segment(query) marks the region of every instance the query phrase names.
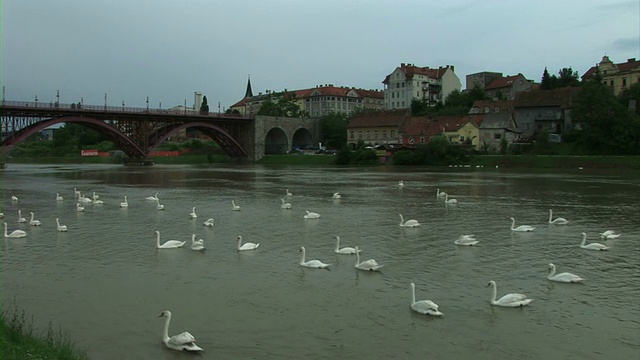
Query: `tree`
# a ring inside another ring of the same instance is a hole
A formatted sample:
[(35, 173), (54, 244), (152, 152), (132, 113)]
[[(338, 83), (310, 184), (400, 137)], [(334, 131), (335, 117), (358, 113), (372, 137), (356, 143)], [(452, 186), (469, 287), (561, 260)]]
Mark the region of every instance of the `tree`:
[(550, 90), (558, 88), (567, 87), (580, 86), (580, 82), (578, 72), (573, 70), (571, 67), (563, 68), (558, 71), (558, 75), (550, 76), (546, 67), (545, 68), (541, 81), (540, 88), (542, 90)]
[(200, 107), (200, 113), (203, 114), (208, 114), (209, 112), (209, 108), (208, 101), (206, 95), (203, 98), (202, 103)]
[(542, 77), (540, 85), (540, 89), (543, 90), (550, 90), (554, 88), (555, 88), (555, 82), (556, 78), (549, 75), (549, 73), (546, 67), (545, 68)]
[(634, 100), (635, 112), (636, 115), (640, 115), (640, 83), (635, 83), (628, 88), (622, 91), (618, 96), (619, 101), (622, 106), (628, 109)]
[(341, 149), (346, 146), (347, 140), (347, 126), (349, 122), (349, 117), (343, 113), (332, 112), (320, 118), (320, 126), (322, 137), (322, 143), (329, 147), (337, 149)]
[(288, 92), (286, 89), (282, 92), (269, 92), (265, 101), (263, 101), (257, 115), (290, 117), (304, 117), (304, 112), (297, 103), (297, 95), (293, 92)]

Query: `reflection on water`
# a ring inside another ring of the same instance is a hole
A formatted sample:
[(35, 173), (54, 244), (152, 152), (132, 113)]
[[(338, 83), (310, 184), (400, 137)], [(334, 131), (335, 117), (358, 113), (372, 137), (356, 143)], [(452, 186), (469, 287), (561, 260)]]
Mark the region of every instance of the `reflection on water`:
[[(139, 359), (182, 358), (181, 354), (164, 348), (160, 341), (164, 319), (156, 318), (163, 309), (173, 311), (170, 333), (191, 332), (205, 350), (202, 358), (352, 358), (366, 356), (377, 358), (538, 358), (629, 359), (640, 355), (640, 310), (637, 304), (640, 267), (640, 230), (638, 226), (640, 181), (634, 174), (547, 173), (543, 174), (482, 169), (439, 170), (380, 168), (326, 168), (238, 166), (157, 166), (142, 169), (117, 166), (32, 166), (11, 164), (2, 174), (2, 210), (10, 228), (28, 231), (26, 239), (4, 239), (2, 250), (2, 295), (4, 308), (13, 302), (33, 316), (37, 328), (45, 329), (49, 320), (67, 330), (74, 341), (96, 359)], [(499, 294), (521, 292), (536, 300), (521, 310), (490, 307), (488, 281), (496, 280)], [(384, 265), (383, 271), (371, 273), (355, 270), (355, 257), (333, 254), (336, 234), (341, 237), (341, 246), (360, 246), (363, 261), (372, 257)], [(410, 282), (416, 282), (419, 299), (432, 299), (446, 316), (432, 319), (410, 311)], [(205, 240), (205, 253), (188, 249), (156, 250), (154, 231), (159, 230), (162, 240), (189, 241), (192, 233)], [(559, 284), (545, 280), (549, 262), (586, 279), (585, 284)], [(87, 195), (96, 190), (104, 205), (87, 205), (85, 213), (75, 212), (74, 187)], [(332, 264), (330, 271), (299, 267), (299, 246), (306, 246), (308, 258)], [(607, 253), (579, 249), (580, 233), (587, 232), (589, 241), (603, 242), (612, 247)], [(16, 221), (18, 209), (34, 212), (43, 225), (37, 228)], [(474, 234), (481, 243), (470, 248), (452, 244), (461, 234)], [(509, 217), (536, 228), (533, 233), (511, 233)], [(238, 253), (236, 236), (260, 244), (259, 250)], [(547, 225), (549, 208), (571, 222), (563, 226)], [(447, 206), (435, 196), (437, 187), (459, 200), (459, 204)], [(421, 222), (419, 228), (400, 228), (398, 213)], [(603, 241), (597, 234), (610, 228), (623, 234), (619, 239)], [(166, 209), (158, 212), (155, 202), (144, 199), (157, 193)], [(279, 208), (288, 188), (293, 209)], [(70, 228), (68, 232), (56, 232), (55, 217)], [(319, 219), (302, 219), (306, 209), (321, 214)], [(202, 226), (206, 218), (215, 218), (215, 227)], [(242, 211), (231, 210), (231, 199), (241, 205)], [(130, 208), (117, 206), (126, 194)], [(189, 214), (195, 205), (199, 218), (191, 219)], [(343, 195), (338, 201), (331, 198), (334, 191)], [(10, 201), (11, 194), (20, 197), (18, 204)], [(56, 191), (66, 198), (55, 202)]]

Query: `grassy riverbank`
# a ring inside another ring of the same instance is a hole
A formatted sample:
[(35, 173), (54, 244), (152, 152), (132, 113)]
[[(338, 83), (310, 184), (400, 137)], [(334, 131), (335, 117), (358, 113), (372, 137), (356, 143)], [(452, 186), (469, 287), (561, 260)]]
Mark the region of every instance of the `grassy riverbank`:
[(13, 309), (13, 313), (8, 316), (3, 312), (0, 318), (0, 359), (5, 360), (42, 359), (56, 359), (73, 360), (88, 359), (88, 356), (82, 351), (78, 350), (65, 334), (60, 330), (56, 333), (50, 323), (46, 334), (41, 336), (34, 334), (32, 323), (27, 321), (25, 313)]

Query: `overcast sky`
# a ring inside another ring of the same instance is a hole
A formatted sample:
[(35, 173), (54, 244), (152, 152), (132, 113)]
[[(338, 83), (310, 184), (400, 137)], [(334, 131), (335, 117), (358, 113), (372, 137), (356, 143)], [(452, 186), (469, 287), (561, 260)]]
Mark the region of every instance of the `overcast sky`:
[(151, 107), (193, 104), (193, 91), (200, 91), (207, 96), (212, 111), (228, 107), (243, 98), (249, 74), (255, 94), (266, 90), (301, 89), (325, 84), (383, 90), (382, 80), (402, 63), (433, 67), (453, 65), (465, 89), (465, 75), (483, 71), (501, 72), (505, 75), (523, 74), (530, 80), (539, 81), (546, 66), (552, 74), (564, 67), (571, 67), (581, 75), (607, 55), (617, 64), (640, 56), (640, 0), (482, 0), (478, 1), (388, 0), (133, 0), (99, 1), (75, 0), (2, 0), (1, 5), (1, 79), (8, 100), (24, 100), (55, 101), (57, 89), (62, 103), (79, 102), (82, 96), (85, 104), (103, 104), (107, 92), (109, 106), (145, 106), (148, 95)]

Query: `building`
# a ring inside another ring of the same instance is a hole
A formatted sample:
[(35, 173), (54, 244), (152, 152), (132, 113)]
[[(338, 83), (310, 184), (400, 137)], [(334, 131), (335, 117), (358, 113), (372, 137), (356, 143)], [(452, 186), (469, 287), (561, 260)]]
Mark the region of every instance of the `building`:
[(488, 85), (494, 80), (502, 77), (503, 73), (493, 72), (482, 72), (473, 74), (466, 75), (466, 91), (477, 87), (481, 89), (485, 89), (487, 85)]
[(512, 112), (513, 108), (514, 100), (475, 100), (468, 114), (480, 114), (494, 112), (494, 113), (503, 112)]
[(451, 144), (468, 147), (470, 149), (477, 150), (481, 150), (480, 133), (479, 129), (485, 115), (474, 115), (455, 116), (455, 118), (445, 119), (444, 134), (449, 140)]
[(574, 99), (582, 88), (578, 87), (566, 87), (549, 90), (536, 90), (518, 93), (513, 103), (514, 116), (523, 137), (529, 138), (536, 133), (542, 130), (547, 130), (551, 134), (562, 134), (573, 129), (571, 114)]
[(486, 94), (494, 100), (514, 100), (516, 93), (529, 90), (533, 84), (520, 73), (516, 75), (496, 78), (495, 77), (484, 89)]
[(590, 68), (582, 77), (582, 81), (586, 81), (594, 77), (598, 69), (603, 79), (603, 82), (611, 88), (613, 92), (613, 94), (617, 96), (618, 94), (632, 85), (640, 82), (640, 61), (633, 58), (628, 59), (627, 62), (623, 63), (615, 64), (605, 54), (600, 63), (595, 66)]
[(347, 144), (350, 148), (354, 148), (360, 140), (369, 145), (390, 144), (396, 144), (401, 143), (400, 129), (403, 123), (410, 115), (406, 110), (372, 110), (370, 111), (364, 111), (357, 114), (352, 118), (347, 126)]
[(387, 75), (383, 82), (384, 86), (384, 109), (409, 109), (413, 100), (425, 100), (435, 105), (438, 102), (444, 102), (447, 95), (456, 90), (461, 91), (461, 83), (454, 71), (454, 66), (447, 65), (439, 68), (419, 67), (409, 64), (402, 63), (401, 66), (396, 68), (391, 74)]
[(521, 133), (517, 126), (512, 113), (503, 112), (501, 113), (488, 113), (483, 115), (484, 117), (481, 122), (479, 128), (480, 143), (489, 151), (500, 151), (502, 148), (502, 143), (510, 144), (521, 137)]

